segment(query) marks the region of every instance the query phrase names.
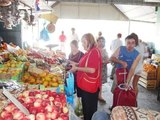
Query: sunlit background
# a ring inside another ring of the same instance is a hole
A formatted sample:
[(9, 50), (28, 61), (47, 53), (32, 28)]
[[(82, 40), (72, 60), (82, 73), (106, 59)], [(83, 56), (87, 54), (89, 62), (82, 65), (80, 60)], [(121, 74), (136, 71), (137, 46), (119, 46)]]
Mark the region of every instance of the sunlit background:
[[(116, 39), (117, 32), (118, 33), (122, 33), (122, 40), (124, 45), (124, 40), (127, 35), (133, 32), (137, 34), (138, 34), (139, 38), (146, 42), (151, 42), (158, 43), (158, 36), (156, 32), (156, 25), (152, 23), (137, 22), (131, 21), (132, 22), (126, 21), (119, 21), (99, 20), (90, 20), (70, 19), (58, 19), (58, 20), (55, 26), (55, 32), (53, 33), (48, 33), (49, 35), (49, 41), (45, 41), (40, 39), (40, 33), (43, 29), (48, 23), (48, 22), (42, 19), (40, 19), (37, 25), (32, 27), (25, 27), (27, 26), (23, 25), (23, 37), (23, 41), (27, 41), (30, 46), (35, 46), (44, 47), (48, 44), (56, 44), (60, 45), (59, 38), (59, 34), (60, 36), (62, 29), (67, 38), (65, 46), (65, 51), (67, 55), (70, 53), (70, 48), (69, 43), (70, 45), (71, 40), (69, 39), (71, 34), (71, 29), (73, 26), (76, 30), (77, 35), (78, 33), (79, 40), (81, 40), (81, 37), (86, 33), (92, 33), (96, 39), (98, 35), (98, 32), (101, 31), (106, 40), (106, 48), (109, 55), (110, 55), (110, 45), (112, 40)], [(83, 49), (80, 41), (80, 49), (83, 51)], [(60, 49), (60, 46), (57, 47), (53, 49)], [(158, 48), (158, 45), (156, 45), (154, 46)]]

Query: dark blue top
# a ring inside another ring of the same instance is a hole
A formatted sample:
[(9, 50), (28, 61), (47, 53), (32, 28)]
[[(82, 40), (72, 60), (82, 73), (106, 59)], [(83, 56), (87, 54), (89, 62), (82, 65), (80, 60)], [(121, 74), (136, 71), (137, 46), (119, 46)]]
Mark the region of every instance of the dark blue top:
[[(120, 60), (127, 62), (128, 65), (127, 68), (129, 71), (134, 61), (139, 54), (139, 52), (135, 49), (132, 50), (134, 51), (128, 51), (126, 47), (125, 46), (121, 46), (120, 48), (120, 52), (118, 58)], [(122, 68), (124, 67), (120, 64), (116, 64), (116, 68)]]

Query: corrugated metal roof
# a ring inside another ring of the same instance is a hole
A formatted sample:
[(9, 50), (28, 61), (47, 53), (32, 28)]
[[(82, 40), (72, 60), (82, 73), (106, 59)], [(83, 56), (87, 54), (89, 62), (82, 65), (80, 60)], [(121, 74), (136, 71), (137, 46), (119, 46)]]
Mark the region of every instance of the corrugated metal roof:
[(114, 5), (122, 12), (131, 20), (139, 21), (152, 22), (156, 22), (157, 18), (157, 13), (156, 15), (155, 7), (153, 6), (147, 6), (131, 5), (121, 5), (117, 4), (119, 5)]

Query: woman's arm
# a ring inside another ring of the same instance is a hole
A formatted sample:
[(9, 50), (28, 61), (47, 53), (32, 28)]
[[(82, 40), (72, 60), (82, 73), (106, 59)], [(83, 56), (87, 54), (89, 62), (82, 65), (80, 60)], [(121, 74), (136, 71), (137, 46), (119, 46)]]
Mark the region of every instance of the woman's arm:
[(71, 70), (69, 70), (73, 72), (80, 71), (88, 73), (94, 73), (95, 72), (95, 68), (83, 67), (78, 67), (74, 64), (71, 64), (72, 66)]
[(134, 61), (129, 72), (128, 77), (127, 75), (127, 80), (126, 81), (129, 86), (130, 80), (131, 80), (133, 75), (134, 75), (135, 71), (136, 68), (141, 58), (141, 57), (140, 53)]
[(124, 67), (122, 68), (127, 68), (127, 63), (123, 61), (118, 59), (119, 54), (120, 50), (120, 48), (118, 48), (112, 55), (110, 59), (111, 61), (115, 63), (120, 64)]

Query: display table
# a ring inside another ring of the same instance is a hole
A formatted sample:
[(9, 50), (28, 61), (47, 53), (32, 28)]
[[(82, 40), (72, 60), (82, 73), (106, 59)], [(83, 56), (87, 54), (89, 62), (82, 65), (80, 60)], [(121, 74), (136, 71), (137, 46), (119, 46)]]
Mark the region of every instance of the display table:
[(139, 108), (130, 107), (122, 106), (119, 106), (115, 107), (112, 111), (111, 116), (111, 120), (160, 120), (160, 112), (158, 112), (150, 110)]

